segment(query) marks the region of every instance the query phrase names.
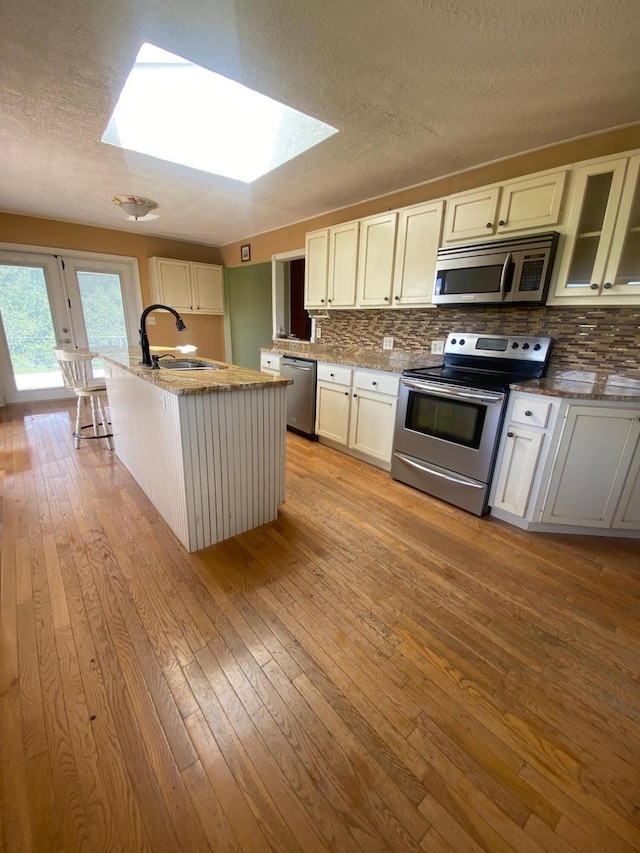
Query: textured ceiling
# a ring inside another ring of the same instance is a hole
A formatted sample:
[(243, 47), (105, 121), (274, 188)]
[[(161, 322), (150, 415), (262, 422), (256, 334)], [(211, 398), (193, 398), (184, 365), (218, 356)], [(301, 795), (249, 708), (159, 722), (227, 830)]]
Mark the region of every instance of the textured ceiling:
[[(640, 2), (634, 0), (363, 0), (64, 0), (2, 0), (0, 7), (0, 211), (66, 220), (216, 245), (223, 244), (450, 173), (555, 142), (640, 120)], [(100, 140), (140, 45), (147, 40), (331, 124), (341, 132), (249, 186), (102, 144)], [(160, 218), (149, 222), (129, 223), (110, 198), (124, 192), (158, 200)]]

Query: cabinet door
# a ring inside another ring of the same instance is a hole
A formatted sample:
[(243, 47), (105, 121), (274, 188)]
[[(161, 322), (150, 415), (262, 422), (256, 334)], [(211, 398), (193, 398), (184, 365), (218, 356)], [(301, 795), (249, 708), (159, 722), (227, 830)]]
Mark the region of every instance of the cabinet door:
[(639, 410), (570, 406), (567, 415), (542, 516), (542, 521), (563, 524), (606, 528), (611, 526), (640, 431)]
[(525, 180), (509, 182), (503, 186), (497, 222), (497, 233), (505, 233), (526, 229), (548, 227), (556, 224), (559, 220), (567, 172), (562, 171)]
[(640, 295), (640, 156), (635, 156), (629, 160), (625, 179), (625, 183), (620, 203), (618, 216), (611, 246), (609, 261), (605, 271), (602, 295), (608, 297), (619, 295)]
[(432, 303), (437, 255), (441, 237), (444, 201), (403, 208), (400, 212), (394, 274), (393, 303), (398, 306), (409, 305), (426, 305)]
[(494, 232), (500, 188), (496, 187), (452, 196), (447, 202), (447, 207), (444, 234), (445, 241), (467, 240), (490, 235)]
[(559, 266), (556, 290), (556, 296), (598, 296), (601, 292), (619, 207), (627, 164), (625, 158), (576, 169), (572, 203), (567, 223), (567, 237)]
[(613, 527), (617, 529), (623, 529), (640, 530), (640, 442), (636, 447), (625, 485), (621, 497), (614, 519)]
[(358, 277), (358, 305), (364, 307), (388, 307), (391, 302), (398, 213), (393, 211), (385, 214), (364, 219), (361, 223), (359, 246)]
[(318, 231), (307, 233), (306, 238), (305, 285), (305, 308), (327, 308), (328, 269), (329, 259), (329, 229), (323, 229)]
[(341, 444), (347, 445), (349, 431), (350, 389), (345, 386), (321, 381), (317, 383), (316, 431), (318, 435), (331, 439)]
[(543, 433), (520, 428), (514, 425), (509, 425), (502, 457), (498, 464), (495, 494), (492, 505), (520, 517), (525, 517), (528, 505), (544, 435)]
[(193, 305), (191, 293), (190, 263), (183, 261), (160, 258), (150, 258), (150, 274), (158, 300), (162, 304), (169, 305), (178, 311), (187, 312), (193, 311)]
[(374, 392), (359, 389), (353, 392), (351, 407), (351, 422), (349, 434), (349, 446), (354, 449), (386, 462), (391, 461), (395, 415), (397, 398)]
[(194, 306), (194, 310), (200, 313), (215, 314), (224, 314), (224, 299), (223, 266), (194, 263), (191, 266)]
[(329, 229), (329, 252), (328, 303), (329, 307), (354, 307), (356, 303), (356, 296), (358, 257), (358, 246), (360, 222), (356, 221), (333, 227)]

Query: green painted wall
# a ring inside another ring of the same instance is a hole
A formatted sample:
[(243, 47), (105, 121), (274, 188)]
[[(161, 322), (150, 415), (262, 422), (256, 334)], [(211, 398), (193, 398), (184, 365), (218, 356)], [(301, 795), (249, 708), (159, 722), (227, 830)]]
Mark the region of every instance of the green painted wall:
[(260, 363), (260, 347), (271, 345), (272, 337), (272, 285), (271, 262), (238, 267), (226, 268), (226, 302), (228, 311), (232, 350), (232, 359), (234, 364), (259, 370)]

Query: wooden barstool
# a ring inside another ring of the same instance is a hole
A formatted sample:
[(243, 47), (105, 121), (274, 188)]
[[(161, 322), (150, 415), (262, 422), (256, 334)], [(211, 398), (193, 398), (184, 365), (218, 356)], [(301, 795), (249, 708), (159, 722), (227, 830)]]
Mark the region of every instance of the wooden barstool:
[[(88, 366), (96, 355), (86, 351), (70, 351), (54, 348), (54, 354), (61, 370), (65, 387), (70, 390), (74, 391), (77, 396), (77, 404), (75, 429), (73, 433), (76, 449), (80, 448), (80, 440), (85, 439), (104, 439), (109, 449), (113, 449), (112, 434), (109, 430), (109, 426), (104, 410), (103, 401), (108, 401), (105, 380), (89, 378)], [(81, 425), (83, 400), (89, 400), (92, 419), (90, 424)], [(84, 434), (83, 430), (92, 429), (93, 435)]]

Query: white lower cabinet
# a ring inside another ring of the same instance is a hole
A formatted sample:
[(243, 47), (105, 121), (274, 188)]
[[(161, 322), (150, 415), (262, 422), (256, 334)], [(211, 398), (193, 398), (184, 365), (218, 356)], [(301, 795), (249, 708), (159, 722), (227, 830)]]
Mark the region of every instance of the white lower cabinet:
[(526, 529), (599, 532), (624, 531), (640, 531), (640, 405), (549, 398), (517, 392), (511, 395), (506, 423), (499, 450), (491, 496), (492, 514)]
[(399, 376), (388, 372), (364, 370), (331, 364), (318, 363), (316, 431), (321, 440), (386, 470), (390, 468), (394, 423), (399, 383)]
[(262, 352), (260, 356), (260, 372), (276, 375), (280, 375), (281, 354), (269, 353)]
[(542, 521), (570, 525), (606, 528), (613, 527), (621, 496), (630, 471), (632, 457), (636, 454), (640, 429), (640, 410), (569, 405), (542, 515)]
[(506, 435), (506, 440), (496, 483), (494, 502), (494, 506), (505, 510), (519, 517), (525, 517), (528, 506), (544, 436), (543, 432), (530, 430), (510, 425)]

